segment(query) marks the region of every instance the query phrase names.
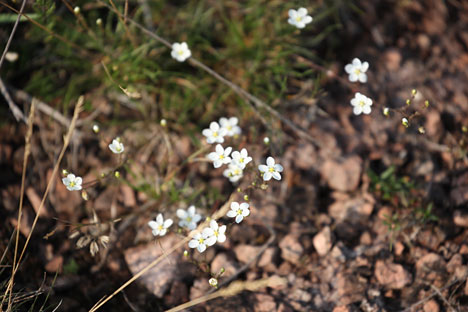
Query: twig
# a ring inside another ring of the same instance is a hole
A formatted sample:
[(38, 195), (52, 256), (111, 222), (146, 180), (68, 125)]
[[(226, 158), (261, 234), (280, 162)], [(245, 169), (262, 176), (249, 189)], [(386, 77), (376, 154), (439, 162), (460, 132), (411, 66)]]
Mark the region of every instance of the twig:
[(447, 305), (450, 312), (456, 312), (455, 310), (445, 297), (437, 287), (433, 285), (430, 285), (431, 289), (433, 289), (437, 294), (444, 302)]
[(220, 289), (215, 292), (195, 299), (175, 307), (166, 311), (167, 312), (175, 312), (180, 311), (199, 304), (220, 297), (229, 297), (234, 296), (245, 290), (252, 291), (256, 291), (262, 288), (269, 287), (273, 287), (281, 285), (285, 285), (287, 283), (286, 279), (276, 276), (271, 276), (271, 277), (263, 279), (252, 281), (247, 281), (243, 282), (239, 281), (233, 282), (228, 288)]
[(9, 106), (9, 107), (17, 121), (22, 121), (26, 124), (27, 120), (23, 113), (16, 105), (11, 98), (5, 85), (2, 79), (0, 77), (0, 91), (3, 95)]
[(15, 33), (22, 14), (26, 3), (28, 1), (24, 0), (22, 2), (22, 3), (21, 7), (14, 25), (9, 38), (0, 59), (0, 69), (1, 69), (4, 59), (8, 51), (9, 47), (11, 43)]

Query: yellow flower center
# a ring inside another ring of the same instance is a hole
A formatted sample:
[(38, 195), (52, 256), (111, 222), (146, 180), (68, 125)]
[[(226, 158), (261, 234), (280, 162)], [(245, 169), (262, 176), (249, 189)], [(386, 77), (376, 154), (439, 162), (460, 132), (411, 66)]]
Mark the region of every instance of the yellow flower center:
[(296, 16), (296, 22), (301, 22), (302, 21), (302, 17), (298, 16), (297, 18)]
[(221, 160), (225, 158), (225, 156), (224, 155), (220, 155), (219, 158), (220, 160), (221, 158)]
[(237, 211), (237, 214), (240, 215), (242, 214), (242, 209), (239, 208)]
[(269, 169), (269, 173), (270, 171), (271, 173), (275, 171), (276, 170), (272, 167), (269, 167), (268, 171)]
[(73, 181), (71, 181), (69, 184), (70, 187), (73, 187), (77, 184)]
[(213, 137), (217, 137), (218, 136), (218, 132), (214, 131), (216, 132), (213, 132)]
[(217, 230), (215, 230), (214, 233), (214, 234), (217, 238), (219, 234)]
[(364, 101), (360, 101), (359, 104), (359, 106), (364, 107), (365, 106), (365, 102)]
[(121, 147), (118, 145), (116, 146), (115, 147), (117, 151), (121, 151)]
[(184, 51), (182, 50), (180, 50), (176, 53), (178, 53), (178, 55), (183, 55)]
[(163, 225), (159, 225), (158, 228), (159, 231), (163, 230)]
[(241, 173), (239, 169), (235, 169), (234, 172), (235, 175), (239, 175)]
[(199, 238), (199, 240), (198, 238), (199, 244), (204, 244), (204, 239), (203, 238)]
[(232, 130), (232, 126), (230, 125), (225, 128), (228, 130)]
[(191, 222), (192, 220), (192, 219), (189, 215), (186, 219), (187, 222)]
[(240, 158), (239, 161), (240, 163), (244, 163), (244, 158)]

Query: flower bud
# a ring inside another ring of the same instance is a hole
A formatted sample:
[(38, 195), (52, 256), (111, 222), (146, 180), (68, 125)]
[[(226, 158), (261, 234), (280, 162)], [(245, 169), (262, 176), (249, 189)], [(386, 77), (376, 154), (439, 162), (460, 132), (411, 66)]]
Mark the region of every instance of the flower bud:
[(409, 122), (407, 118), (402, 118), (402, 121), (401, 121), (404, 127), (405, 126), (407, 129), (409, 126)]
[(89, 198), (88, 193), (84, 190), (82, 190), (81, 195), (81, 196), (83, 199), (83, 200), (87, 201)]
[(386, 106), (383, 110), (383, 114), (386, 116), (389, 116), (389, 108), (387, 107)]
[(92, 130), (93, 128), (93, 132), (97, 134), (98, 132), (99, 134), (100, 129), (98, 125), (96, 123), (94, 126), (93, 124)]
[(167, 123), (166, 119), (161, 119), (160, 122), (160, 124), (162, 127), (166, 127), (167, 125)]
[(120, 178), (120, 172), (119, 171), (115, 171), (114, 175), (115, 175), (116, 178)]
[(96, 24), (97, 26), (101, 26), (102, 24), (102, 20), (103, 19), (99, 18), (96, 20)]
[(263, 140), (264, 144), (267, 145), (270, 143), (270, 139), (267, 137), (266, 136)]
[(210, 278), (209, 281), (210, 286), (211, 286), (215, 288), (217, 288), (218, 284), (218, 280), (215, 278)]
[(416, 89), (412, 89), (411, 94), (412, 92), (412, 96), (415, 96), (417, 94), (417, 90)]
[(425, 102), (425, 107), (428, 108), (429, 106), (429, 102), (427, 99)]
[(185, 251), (183, 253), (184, 257), (188, 257), (189, 254), (187, 250), (183, 250)]
[(463, 133), (467, 133), (468, 131), (468, 127), (466, 126), (462, 126), (462, 131)]
[(409, 105), (407, 106), (411, 105), (411, 100), (409, 99), (406, 100), (406, 105)]
[(249, 201), (249, 196), (248, 195), (244, 195), (244, 197), (243, 197), (245, 201)]
[(73, 11), (74, 11), (75, 14), (79, 14), (80, 12), (80, 7), (76, 6)]
[(68, 170), (64, 169), (62, 171), (62, 175), (65, 176), (67, 176), (69, 174)]
[(425, 128), (422, 126), (421, 125), (418, 129), (419, 133), (421, 134), (425, 134)]

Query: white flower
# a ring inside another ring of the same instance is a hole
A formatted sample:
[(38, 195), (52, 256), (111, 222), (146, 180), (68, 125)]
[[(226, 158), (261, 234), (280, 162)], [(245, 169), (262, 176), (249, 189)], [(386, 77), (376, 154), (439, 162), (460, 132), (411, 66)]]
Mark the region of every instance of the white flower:
[(209, 281), (208, 280), (210, 286), (217, 288), (218, 284), (218, 280), (215, 278), (210, 278)]
[(228, 147), (225, 149), (219, 144), (217, 144), (215, 148), (216, 152), (212, 152), (207, 155), (207, 158), (213, 161), (214, 168), (218, 168), (222, 166), (224, 164), (229, 164), (231, 161), (231, 157), (228, 157), (232, 150), (232, 147)]
[(210, 223), (210, 228), (213, 232), (213, 233), (206, 241), (208, 246), (212, 246), (213, 245), (217, 242), (221, 243), (225, 242), (226, 238), (225, 232), (226, 230), (226, 225), (218, 226), (218, 224), (215, 220), (211, 220)]
[(229, 136), (239, 135), (241, 132), (241, 128), (237, 125), (238, 123), (238, 118), (236, 117), (232, 117), (228, 119), (229, 118), (222, 117), (221, 119), (220, 117), (219, 124), (220, 124), (222, 128), (226, 129), (226, 135)]
[(228, 169), (224, 170), (223, 175), (228, 178), (229, 178), (230, 182), (234, 183), (240, 180), (243, 176), (243, 170), (235, 164), (232, 163), (228, 165)]
[(373, 103), (371, 99), (362, 94), (358, 92), (356, 92), (355, 97), (351, 100), (351, 104), (354, 108), (353, 107), (353, 112), (355, 115), (359, 115), (362, 113), (366, 114), (370, 114), (371, 112), (371, 107)]
[(63, 183), (69, 191), (80, 190), (82, 189), (82, 179), (81, 177), (77, 177), (73, 174), (68, 174), (66, 178), (62, 178), (62, 181)]
[(182, 227), (188, 228), (189, 230), (193, 230), (197, 227), (197, 223), (201, 220), (201, 215), (197, 214), (195, 206), (191, 205), (187, 210), (187, 211), (182, 209), (178, 209), (176, 213), (179, 219), (180, 218), (181, 219), (178, 224)]
[(193, 237), (191, 241), (189, 241), (188, 246), (191, 248), (197, 248), (197, 250), (201, 253), (205, 252), (207, 245), (208, 247), (207, 241), (213, 234), (213, 230), (210, 228), (206, 228), (201, 232), (203, 233), (196, 233)]
[(164, 220), (163, 216), (161, 213), (157, 215), (156, 221), (149, 221), (148, 224), (152, 230), (153, 235), (156, 236), (163, 236), (167, 233), (167, 229), (173, 224), (173, 220), (171, 219)]
[(259, 171), (263, 173), (263, 180), (265, 181), (269, 181), (272, 177), (277, 180), (281, 180), (281, 174), (279, 174), (283, 171), (283, 167), (279, 164), (275, 164), (275, 161), (273, 157), (268, 157), (266, 161), (266, 165), (259, 165), (258, 167)]
[(244, 169), (248, 163), (252, 160), (252, 157), (248, 156), (248, 153), (246, 149), (244, 147), (240, 152), (238, 151), (234, 151), (231, 156), (232, 156), (232, 162), (241, 169)]
[(232, 202), (231, 204), (231, 208), (232, 209), (227, 212), (227, 216), (233, 218), (235, 217), (235, 223), (239, 223), (244, 219), (242, 218), (246, 217), (250, 214), (249, 205), (248, 203), (244, 203), (240, 204), (237, 202)]
[(202, 132), (203, 135), (207, 137), (207, 143), (211, 144), (216, 143), (223, 143), (224, 141), (224, 137), (228, 131), (224, 128), (220, 128), (219, 124), (216, 122), (211, 122), (210, 125), (209, 129), (204, 129)]
[(312, 22), (313, 18), (307, 14), (308, 12), (306, 8), (299, 8), (298, 10), (294, 10), (294, 9), (289, 10), (289, 16), (288, 23), (300, 29), (304, 28), (305, 26), (311, 22)]
[(269, 137), (264, 137), (263, 141), (265, 145), (267, 145), (271, 142), (270, 141)]
[(124, 152), (124, 145), (121, 143), (119, 138), (117, 138), (113, 140), (111, 144), (109, 144), (109, 148), (112, 152), (116, 154), (120, 154), (120, 153)]
[(407, 129), (409, 127), (409, 123), (408, 119), (403, 117), (401, 123), (402, 121), (402, 123)]
[(175, 59), (180, 62), (184, 62), (185, 60), (191, 56), (191, 51), (190, 51), (186, 42), (181, 42), (183, 43), (173, 43), (172, 46), (171, 56)]
[(353, 82), (360, 81), (361, 83), (365, 83), (367, 82), (367, 78), (366, 71), (367, 71), (369, 67), (369, 63), (367, 62), (361, 62), (358, 58), (354, 58), (351, 63), (346, 65), (345, 67), (345, 71), (349, 74), (349, 81)]

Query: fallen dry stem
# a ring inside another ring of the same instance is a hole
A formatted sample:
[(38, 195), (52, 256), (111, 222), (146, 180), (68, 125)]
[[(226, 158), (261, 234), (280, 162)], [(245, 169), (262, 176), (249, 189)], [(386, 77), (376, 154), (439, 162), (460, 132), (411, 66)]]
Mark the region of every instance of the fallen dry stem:
[[(195, 233), (201, 232), (201, 230), (209, 224), (210, 220), (209, 218), (199, 225), (196, 230), (192, 231), (187, 237), (180, 241), (171, 248), (165, 253), (157, 258), (136, 274), (126, 282), (122, 285), (110, 295), (106, 297), (104, 297), (93, 306), (89, 311), (90, 312), (96, 311), (112, 298), (136, 280), (171, 254), (179, 248), (187, 243), (192, 238)], [(232, 202), (233, 198), (233, 193), (227, 202), (217, 211), (212, 215), (211, 219), (217, 220), (226, 214), (230, 207), (230, 203)]]
[(69, 127), (67, 133), (64, 137), (64, 142), (63, 146), (53, 170), (52, 174), (48, 182), (45, 192), (43, 196), (34, 220), (29, 234), (23, 247), (22, 251), (14, 268), (11, 278), (10, 278), (6, 292), (11, 291), (13, 284), (13, 280), (14, 276), (19, 268), (21, 261), (28, 246), (31, 237), (36, 225), (42, 209), (44, 205), (52, 185), (55, 180), (55, 177), (57, 173), (62, 159), (67, 148), (69, 144), (74, 130), (76, 125), (77, 120), (82, 108), (84, 102), (84, 98), (82, 95), (78, 100), (77, 104), (74, 111), (74, 114)]
[(180, 311), (199, 304), (220, 297), (231, 297), (236, 295), (245, 290), (250, 291), (256, 291), (262, 288), (269, 287), (275, 287), (283, 285), (287, 283), (286, 279), (276, 276), (271, 276), (271, 277), (263, 279), (252, 281), (236, 281), (232, 283), (227, 288), (221, 289), (211, 294), (206, 295), (195, 299), (170, 309), (165, 312), (175, 312)]
[(27, 1), (25, 0), (23, 0), (22, 3), (21, 7), (16, 20), (5, 47), (1, 57), (0, 60), (0, 69), (1, 69), (4, 59), (8, 51), (13, 38), (22, 15), (25, 5)]

